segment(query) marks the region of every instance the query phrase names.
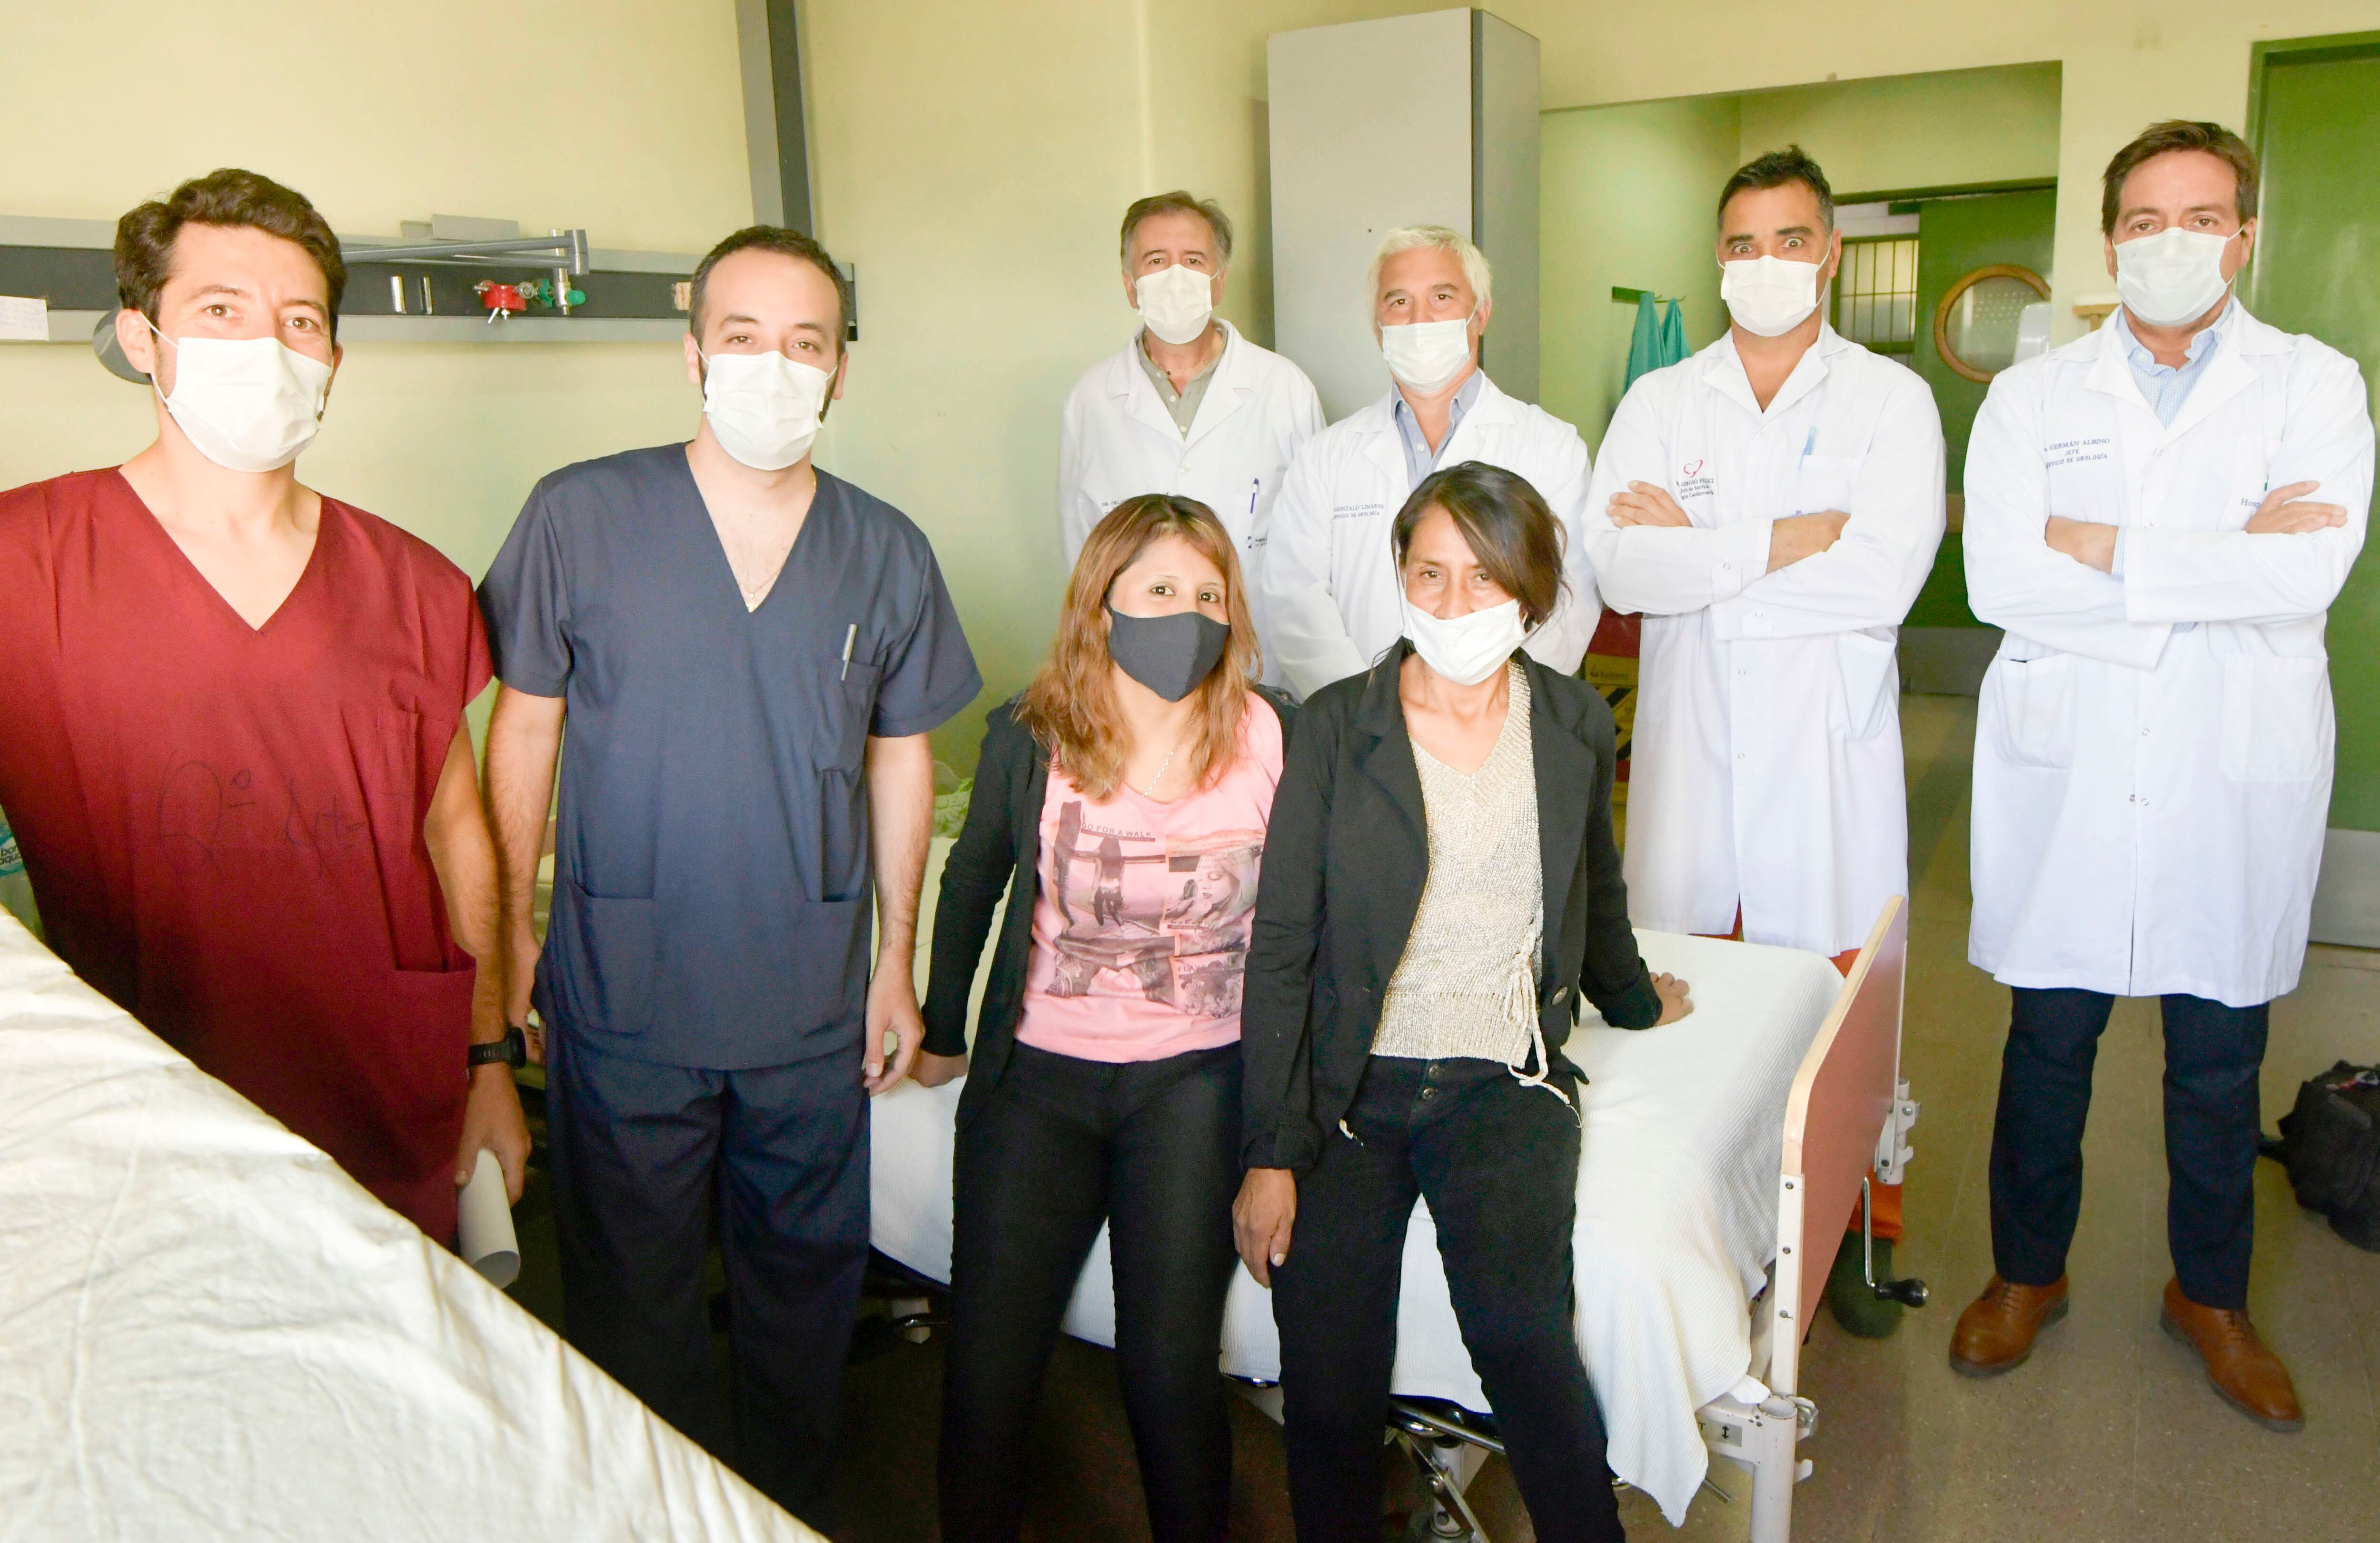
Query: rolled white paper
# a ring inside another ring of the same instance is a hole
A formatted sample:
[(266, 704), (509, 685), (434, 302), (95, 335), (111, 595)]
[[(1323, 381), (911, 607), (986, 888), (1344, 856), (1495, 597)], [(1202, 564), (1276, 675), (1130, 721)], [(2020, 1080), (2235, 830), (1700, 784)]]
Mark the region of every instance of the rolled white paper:
[(472, 1176), (460, 1194), (458, 1232), (461, 1256), (496, 1287), (507, 1287), (518, 1277), (520, 1265), (517, 1238), (502, 1168), (491, 1150), (481, 1148)]

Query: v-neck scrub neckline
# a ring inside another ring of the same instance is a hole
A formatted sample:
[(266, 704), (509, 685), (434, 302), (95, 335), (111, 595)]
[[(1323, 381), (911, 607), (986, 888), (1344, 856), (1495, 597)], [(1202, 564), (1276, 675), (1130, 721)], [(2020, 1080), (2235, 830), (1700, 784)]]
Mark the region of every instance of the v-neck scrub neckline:
[(315, 581), (324, 541), (343, 524), (335, 501), (321, 494), (315, 535), (296, 581), (263, 622), (251, 625), (207, 577), (118, 467), (103, 474), (121, 484), (123, 493), (145, 518), (145, 524), (191, 581), (212, 598), (222, 614), (249, 638), (261, 638)]

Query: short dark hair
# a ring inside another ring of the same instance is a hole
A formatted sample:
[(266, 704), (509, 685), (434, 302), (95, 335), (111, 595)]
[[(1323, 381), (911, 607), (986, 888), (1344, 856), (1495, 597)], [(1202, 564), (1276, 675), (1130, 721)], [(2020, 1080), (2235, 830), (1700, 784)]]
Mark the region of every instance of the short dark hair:
[(2119, 220), (2123, 185), (2131, 173), (2154, 157), (2175, 152), (2194, 151), (2211, 154), (2228, 164), (2235, 174), (2235, 212), (2241, 223), (2254, 217), (2259, 200), (2260, 177), (2256, 154), (2241, 137), (2216, 122), (2196, 120), (2166, 120), (2152, 125), (2117, 152), (2103, 173), (2102, 235), (2111, 236)]
[(1737, 169), (1723, 187), (1715, 213), (1715, 222), (1724, 225), (1725, 210), (1735, 196), (1744, 191), (1772, 188), (1797, 182), (1808, 187), (1818, 201), (1824, 228), (1831, 230), (1834, 225), (1834, 200), (1830, 187), (1819, 164), (1795, 143), (1764, 154)]
[(756, 225), (737, 231), (718, 243), (698, 263), (692, 277), (689, 299), (689, 332), (700, 338), (707, 285), (711, 271), (725, 258), (746, 250), (766, 251), (811, 265), (826, 276), (833, 287), (838, 306), (834, 342), (836, 357), (840, 357), (855, 304), (850, 283), (823, 247), (808, 235), (787, 227)]
[(1528, 480), (1508, 470), (1478, 461), (1468, 461), (1431, 473), (1414, 491), (1393, 522), (1391, 536), (1396, 565), (1402, 570), (1415, 532), (1431, 508), (1442, 509), (1450, 516), (1482, 567), (1520, 606), (1524, 625), (1536, 628), (1552, 614), (1563, 587), (1564, 532), (1542, 497)]
[(227, 166), (181, 183), (165, 200), (146, 201), (125, 213), (117, 223), (113, 252), (119, 304), (156, 322), (159, 296), (172, 275), (176, 244), (182, 227), (191, 224), (228, 228), (253, 228), (297, 244), (313, 260), (324, 277), (330, 334), (334, 338), (346, 274), (337, 237), (309, 200), (298, 192), (254, 172)]
[(1215, 200), (1199, 200), (1186, 190), (1178, 189), (1136, 200), (1128, 208), (1122, 223), (1120, 242), (1122, 261), (1128, 265), (1132, 259), (1132, 244), (1138, 224), (1159, 213), (1178, 213), (1198, 215), (1210, 226), (1221, 262), (1227, 266), (1232, 254), (1233, 236), (1231, 221)]

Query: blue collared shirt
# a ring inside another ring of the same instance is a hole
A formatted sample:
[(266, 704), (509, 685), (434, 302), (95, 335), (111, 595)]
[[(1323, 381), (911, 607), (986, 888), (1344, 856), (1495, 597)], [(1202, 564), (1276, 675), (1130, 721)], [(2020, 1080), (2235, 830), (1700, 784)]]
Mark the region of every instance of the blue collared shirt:
[[(1394, 395), (1392, 413), (1402, 444), (1408, 474), (1408, 492), (1436, 468), (1439, 452), (1432, 452), (1416, 419), (1399, 389)], [(1469, 377), (1455, 393), (1450, 404), (1447, 433), (1439, 447), (1440, 453), (1451, 440), (1455, 430), (1480, 394), (1486, 376), (1475, 365)]]
[(2115, 328), (2143, 397), (2164, 424), (2169, 427), (2217, 349), (2234, 307), (2228, 304), (2216, 322), (2193, 336), (2187, 345), (2185, 363), (2178, 367), (2164, 365), (2134, 336), (2126, 313), (2120, 306), (2108, 323)]
[[(2134, 336), (2126, 311), (2119, 306), (2107, 324), (2115, 330), (2143, 398), (2166, 426), (2170, 427), (2191, 392), (2219, 347), (2221, 336), (2237, 306), (2228, 302), (2216, 322), (2194, 335), (2187, 345), (2185, 362), (2178, 367), (2164, 365)], [(2110, 575), (2120, 579), (2125, 575), (2125, 535), (2119, 529), (2111, 559)], [(2175, 630), (2189, 630), (2194, 624), (2180, 624)]]

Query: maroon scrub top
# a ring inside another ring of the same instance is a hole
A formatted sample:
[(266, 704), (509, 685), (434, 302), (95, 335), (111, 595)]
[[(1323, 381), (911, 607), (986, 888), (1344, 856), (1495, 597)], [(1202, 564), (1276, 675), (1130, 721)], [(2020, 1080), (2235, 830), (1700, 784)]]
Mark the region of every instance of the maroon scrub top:
[(374, 516), (325, 497), (311, 559), (278, 613), (253, 630), (200, 575), (116, 470), (76, 474), (0, 493), (0, 803), (19, 837), (50, 944), (77, 972), (195, 1063), (334, 1158), (351, 1175), (442, 1242), (453, 1235), (473, 964), (454, 939), (423, 836), (424, 817), (466, 706), (491, 678), (484, 629), (468, 578), (431, 546)]

